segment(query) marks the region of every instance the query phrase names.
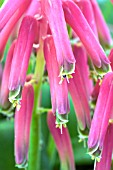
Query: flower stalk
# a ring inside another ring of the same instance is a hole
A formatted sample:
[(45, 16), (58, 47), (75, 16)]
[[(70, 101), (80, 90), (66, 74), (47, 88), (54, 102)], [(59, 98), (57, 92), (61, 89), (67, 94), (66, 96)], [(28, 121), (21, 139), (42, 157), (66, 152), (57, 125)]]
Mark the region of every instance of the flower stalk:
[(40, 141), (41, 133), (41, 129), (40, 114), (37, 114), (37, 107), (39, 106), (40, 94), (41, 87), (42, 83), (42, 79), (44, 71), (45, 62), (44, 60), (43, 49), (43, 45), (42, 43), (37, 53), (36, 64), (34, 77), (35, 77), (38, 83), (36, 84), (34, 84), (34, 95), (35, 93), (34, 100), (34, 107), (33, 111), (31, 127), (30, 138), (30, 142), (29, 157), (28, 170), (32, 170), (33, 167), (34, 169), (35, 170), (40, 170)]

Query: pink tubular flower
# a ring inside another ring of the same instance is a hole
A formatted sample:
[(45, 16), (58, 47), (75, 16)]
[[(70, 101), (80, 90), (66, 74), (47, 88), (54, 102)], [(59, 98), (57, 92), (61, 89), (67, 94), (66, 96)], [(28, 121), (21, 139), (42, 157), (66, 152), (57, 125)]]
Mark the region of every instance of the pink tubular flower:
[(31, 2), (31, 0), (8, 0), (8, 1), (5, 5), (4, 4), (0, 10), (0, 59), (2, 58), (3, 52), (7, 41), (12, 30), (19, 19), (28, 7)]
[(101, 158), (100, 162), (98, 162), (97, 161), (96, 166), (95, 170), (110, 170), (111, 168), (112, 155), (113, 147), (113, 124), (110, 124), (108, 127), (105, 138), (103, 146), (103, 149)]
[(90, 116), (90, 111), (88, 103), (88, 101), (84, 92), (84, 90), (79, 77), (78, 74), (77, 70), (76, 72), (76, 76), (73, 76), (73, 79), (71, 79), (69, 85), (68, 84), (69, 89), (73, 102), (76, 113), (77, 118), (78, 122), (79, 128), (81, 131), (85, 131), (88, 127), (89, 130), (91, 121)]
[(73, 54), (69, 40), (68, 33), (66, 27), (66, 23), (64, 17), (63, 9), (62, 8), (62, 4), (61, 0), (43, 0), (41, 1), (42, 5), (42, 10), (44, 14), (48, 21), (48, 23), (50, 27), (54, 42), (55, 46), (57, 59), (60, 66), (63, 67), (65, 73), (66, 72), (70, 72), (70, 70), (73, 74), (73, 64), (75, 63), (75, 59)]
[(28, 67), (29, 59), (31, 54), (32, 48), (35, 38), (37, 30), (37, 23), (35, 19), (34, 18), (30, 16), (25, 16), (23, 20), (20, 28), (18, 37), (13, 56), (13, 59), (11, 67), (11, 71), (9, 79), (9, 90), (12, 91), (16, 90), (17, 89), (21, 86), (23, 86), (25, 82), (27, 69)]
[(93, 60), (94, 65), (98, 67), (98, 68), (102, 67), (103, 69), (105, 66), (105, 71), (107, 66), (108, 67), (109, 62), (110, 63), (103, 50), (94, 34), (81, 11), (75, 3), (71, 0), (63, 0), (63, 6), (65, 17), (67, 22), (73, 29), (80, 39), (81, 41), (84, 45), (91, 58), (92, 62)]
[(46, 62), (47, 69), (49, 78), (51, 94), (52, 110), (54, 114), (56, 111), (60, 114), (65, 114), (69, 112), (69, 108), (68, 93), (67, 83), (66, 79), (61, 83), (63, 84), (59, 84), (60, 81), (59, 72), (60, 71), (59, 68), (56, 56), (56, 52), (53, 39), (52, 36), (48, 36), (45, 40), (44, 45), (44, 54)]
[(113, 97), (113, 73), (109, 73), (107, 74), (106, 74), (103, 80), (102, 84), (100, 88), (99, 96), (98, 97), (96, 106), (93, 119), (92, 122), (90, 131), (89, 136), (88, 143), (89, 153), (95, 156), (98, 152), (97, 158), (99, 156), (100, 159), (101, 152), (103, 148), (103, 145), (107, 129), (110, 117), (113, 112), (113, 103), (112, 105)]
[[(90, 75), (89, 68), (87, 63), (88, 61), (87, 62), (88, 58), (87, 60), (87, 54), (83, 46), (82, 47), (82, 43), (81, 46), (75, 45), (74, 46), (73, 51), (75, 58), (77, 62), (76, 66), (78, 71), (79, 71), (83, 86), (84, 86), (85, 92), (88, 100), (88, 102), (91, 94), (91, 92), (93, 87), (92, 82), (89, 77)], [(75, 76), (76, 74), (76, 68), (75, 70)]]
[(15, 46), (16, 41), (14, 41), (11, 46), (7, 55), (7, 56), (4, 69), (3, 71), (2, 82), (1, 80), (2, 84), (1, 82), (0, 97), (0, 103), (2, 106), (6, 106), (4, 105), (6, 104), (8, 100), (9, 90), (8, 88), (9, 78), (11, 67), (12, 60), (13, 58), (13, 54)]
[(28, 84), (29, 85), (25, 85), (22, 92), (22, 96), (21, 107), (19, 111), (17, 110), (16, 109), (15, 118), (15, 157), (16, 163), (18, 167), (25, 167), (28, 159), (28, 152), (29, 144), (30, 128), (32, 113), (33, 109), (34, 97), (34, 93), (32, 85)]
[(63, 127), (63, 134), (60, 133), (60, 129), (55, 127), (55, 116), (51, 113), (53, 112), (49, 112), (48, 114), (47, 121), (49, 129), (53, 137), (56, 144), (56, 145), (59, 155), (61, 163), (61, 165), (65, 167), (65, 168), (67, 167), (71, 170), (75, 170), (74, 159), (72, 147), (69, 134), (68, 129)]
[(93, 10), (90, 0), (82, 0), (80, 1), (74, 0), (77, 5), (78, 5), (86, 19), (91, 28), (98, 39), (98, 35), (95, 21)]
[(76, 63), (75, 74), (74, 74), (72, 79), (71, 79), (69, 84), (68, 85), (69, 91), (71, 95), (73, 102), (76, 113), (77, 118), (78, 122), (78, 128), (80, 135), (81, 140), (82, 140), (88, 135), (88, 131), (90, 127), (91, 121), (90, 113), (89, 102), (90, 94), (92, 89), (92, 85), (90, 80), (89, 79), (89, 72), (87, 62), (87, 58), (86, 53), (82, 45), (80, 46), (74, 46), (74, 54), (76, 59)]
[(105, 43), (109, 45), (111, 45), (113, 41), (111, 36), (110, 33), (109, 29), (106, 23), (99, 7), (97, 2), (95, 1), (97, 0), (91, 0), (92, 5), (94, 13), (96, 23), (98, 32), (103, 43)]

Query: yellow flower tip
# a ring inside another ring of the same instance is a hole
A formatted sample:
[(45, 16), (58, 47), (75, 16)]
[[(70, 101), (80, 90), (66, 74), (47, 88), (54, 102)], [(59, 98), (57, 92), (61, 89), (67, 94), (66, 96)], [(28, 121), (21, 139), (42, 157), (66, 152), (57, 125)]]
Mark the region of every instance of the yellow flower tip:
[(56, 124), (56, 128), (59, 128), (59, 124)]
[[(64, 80), (65, 78), (69, 84), (69, 79), (72, 79), (74, 77), (70, 74), (64, 74), (66, 75), (62, 74), (61, 76), (60, 74), (61, 79), (59, 83), (59, 84), (63, 84), (62, 83)], [(58, 76), (58, 77), (59, 77), (59, 76)]]
[(16, 107), (16, 103), (14, 102), (12, 103), (14, 108)]
[(102, 79), (100, 79), (99, 85), (100, 87), (102, 83)]
[(81, 47), (82, 46), (82, 42), (80, 41), (79, 40), (76, 44), (77, 47)]
[(64, 123), (65, 124), (61, 123), (57, 123), (56, 121), (56, 128), (59, 128), (61, 130), (61, 134), (63, 134), (62, 128), (64, 127), (65, 128), (68, 126)]
[(21, 107), (20, 101), (18, 100), (14, 100), (16, 101), (12, 101), (12, 104), (15, 109), (16, 106), (17, 111), (19, 111)]
[(62, 127), (67, 128), (67, 125), (65, 124), (62, 125), (64, 126)]
[(99, 162), (100, 162), (101, 158), (102, 157), (96, 157), (96, 161)]
[(78, 142), (80, 143), (84, 140), (81, 139), (79, 139)]
[(94, 160), (95, 160), (95, 156), (92, 156), (91, 159)]
[(61, 131), (61, 135), (62, 133), (62, 128), (63, 124), (56, 124), (56, 128), (59, 128)]
[(71, 68), (68, 70), (67, 71), (63, 65), (60, 69), (60, 72), (58, 77), (62, 78), (61, 79), (59, 83), (59, 85), (60, 83), (61, 85), (64, 80), (65, 78), (69, 84), (69, 79), (74, 77), (71, 75), (75, 73), (75, 63), (73, 64), (71, 64)]
[(113, 119), (109, 119), (109, 124), (113, 124)]
[(101, 158), (101, 154), (100, 156), (91, 155), (91, 159), (97, 161), (95, 162), (100, 162)]
[(17, 104), (16, 108), (18, 112), (20, 110), (21, 106), (20, 104)]

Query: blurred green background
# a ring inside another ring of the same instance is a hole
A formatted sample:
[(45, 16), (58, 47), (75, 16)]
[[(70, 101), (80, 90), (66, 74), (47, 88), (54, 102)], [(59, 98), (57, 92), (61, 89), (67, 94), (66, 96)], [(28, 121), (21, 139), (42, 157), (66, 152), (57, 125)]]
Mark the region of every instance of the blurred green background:
[[(0, 115), (0, 170), (15, 170), (19, 169), (15, 167), (14, 154), (14, 123), (13, 118), (9, 119), (2, 115)], [(59, 170), (59, 160), (58, 156), (53, 140), (49, 134), (49, 133), (46, 122), (46, 113), (41, 115), (42, 132), (41, 145), (41, 157), (42, 165), (41, 170), (50, 170), (52, 169)], [(83, 168), (87, 170), (91, 170), (93, 169), (93, 165), (91, 160), (85, 148), (83, 148), (83, 143), (78, 143), (77, 125), (74, 110), (71, 99), (70, 100), (71, 106), (71, 110), (69, 116), (69, 121), (68, 126), (70, 134), (72, 141), (73, 148), (75, 160), (77, 168), (77, 170), (82, 170)], [(112, 15), (113, 6), (110, 1), (111, 0), (98, 0), (100, 6), (103, 14), (110, 29), (113, 35), (113, 13)], [(42, 106), (49, 108), (51, 104), (50, 103), (50, 98), (49, 87), (47, 83), (44, 83), (42, 89)], [(3, 2), (3, 0), (0, 0), (0, 7)], [(46, 93), (46, 98), (45, 96)], [(55, 163), (55, 168), (54, 166)]]

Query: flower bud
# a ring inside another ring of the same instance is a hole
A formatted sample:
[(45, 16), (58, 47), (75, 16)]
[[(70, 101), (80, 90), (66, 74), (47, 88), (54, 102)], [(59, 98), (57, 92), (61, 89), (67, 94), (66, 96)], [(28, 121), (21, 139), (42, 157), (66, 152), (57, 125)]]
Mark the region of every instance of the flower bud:
[(74, 159), (74, 158), (71, 142), (69, 134), (68, 129), (63, 127), (63, 134), (60, 133), (60, 129), (55, 127), (55, 117), (52, 112), (49, 112), (48, 114), (47, 121), (49, 129), (54, 139), (59, 155), (61, 163), (61, 166), (62, 164), (65, 168), (66, 169), (75, 170)]
[(30, 127), (32, 115), (34, 99), (34, 91), (32, 85), (28, 84), (29, 85), (25, 85), (23, 89), (22, 94), (21, 106), (20, 110), (16, 109), (15, 118), (15, 160), (18, 167), (25, 168), (23, 167), (27, 166), (28, 155), (29, 143), (30, 131)]
[(9, 99), (11, 103), (14, 103), (14, 105), (18, 105), (18, 101), (20, 100), (21, 96), (21, 90), (24, 85), (26, 78), (26, 74), (28, 67), (30, 56), (32, 51), (32, 47), (34, 42), (37, 30), (37, 24), (36, 20), (33, 17), (29, 16), (25, 16), (23, 20), (20, 28), (19, 33), (15, 47), (13, 57), (11, 68), (11, 70), (9, 80), (9, 91), (10, 89)]
[(101, 155), (101, 152), (103, 148), (103, 145), (109, 122), (109, 118), (110, 120), (112, 113), (113, 115), (113, 103), (112, 105), (113, 97), (113, 73), (107, 73), (103, 79), (102, 83), (100, 87), (99, 95), (97, 101), (95, 110), (91, 126), (89, 136), (88, 143), (89, 153), (98, 159), (100, 159)]

